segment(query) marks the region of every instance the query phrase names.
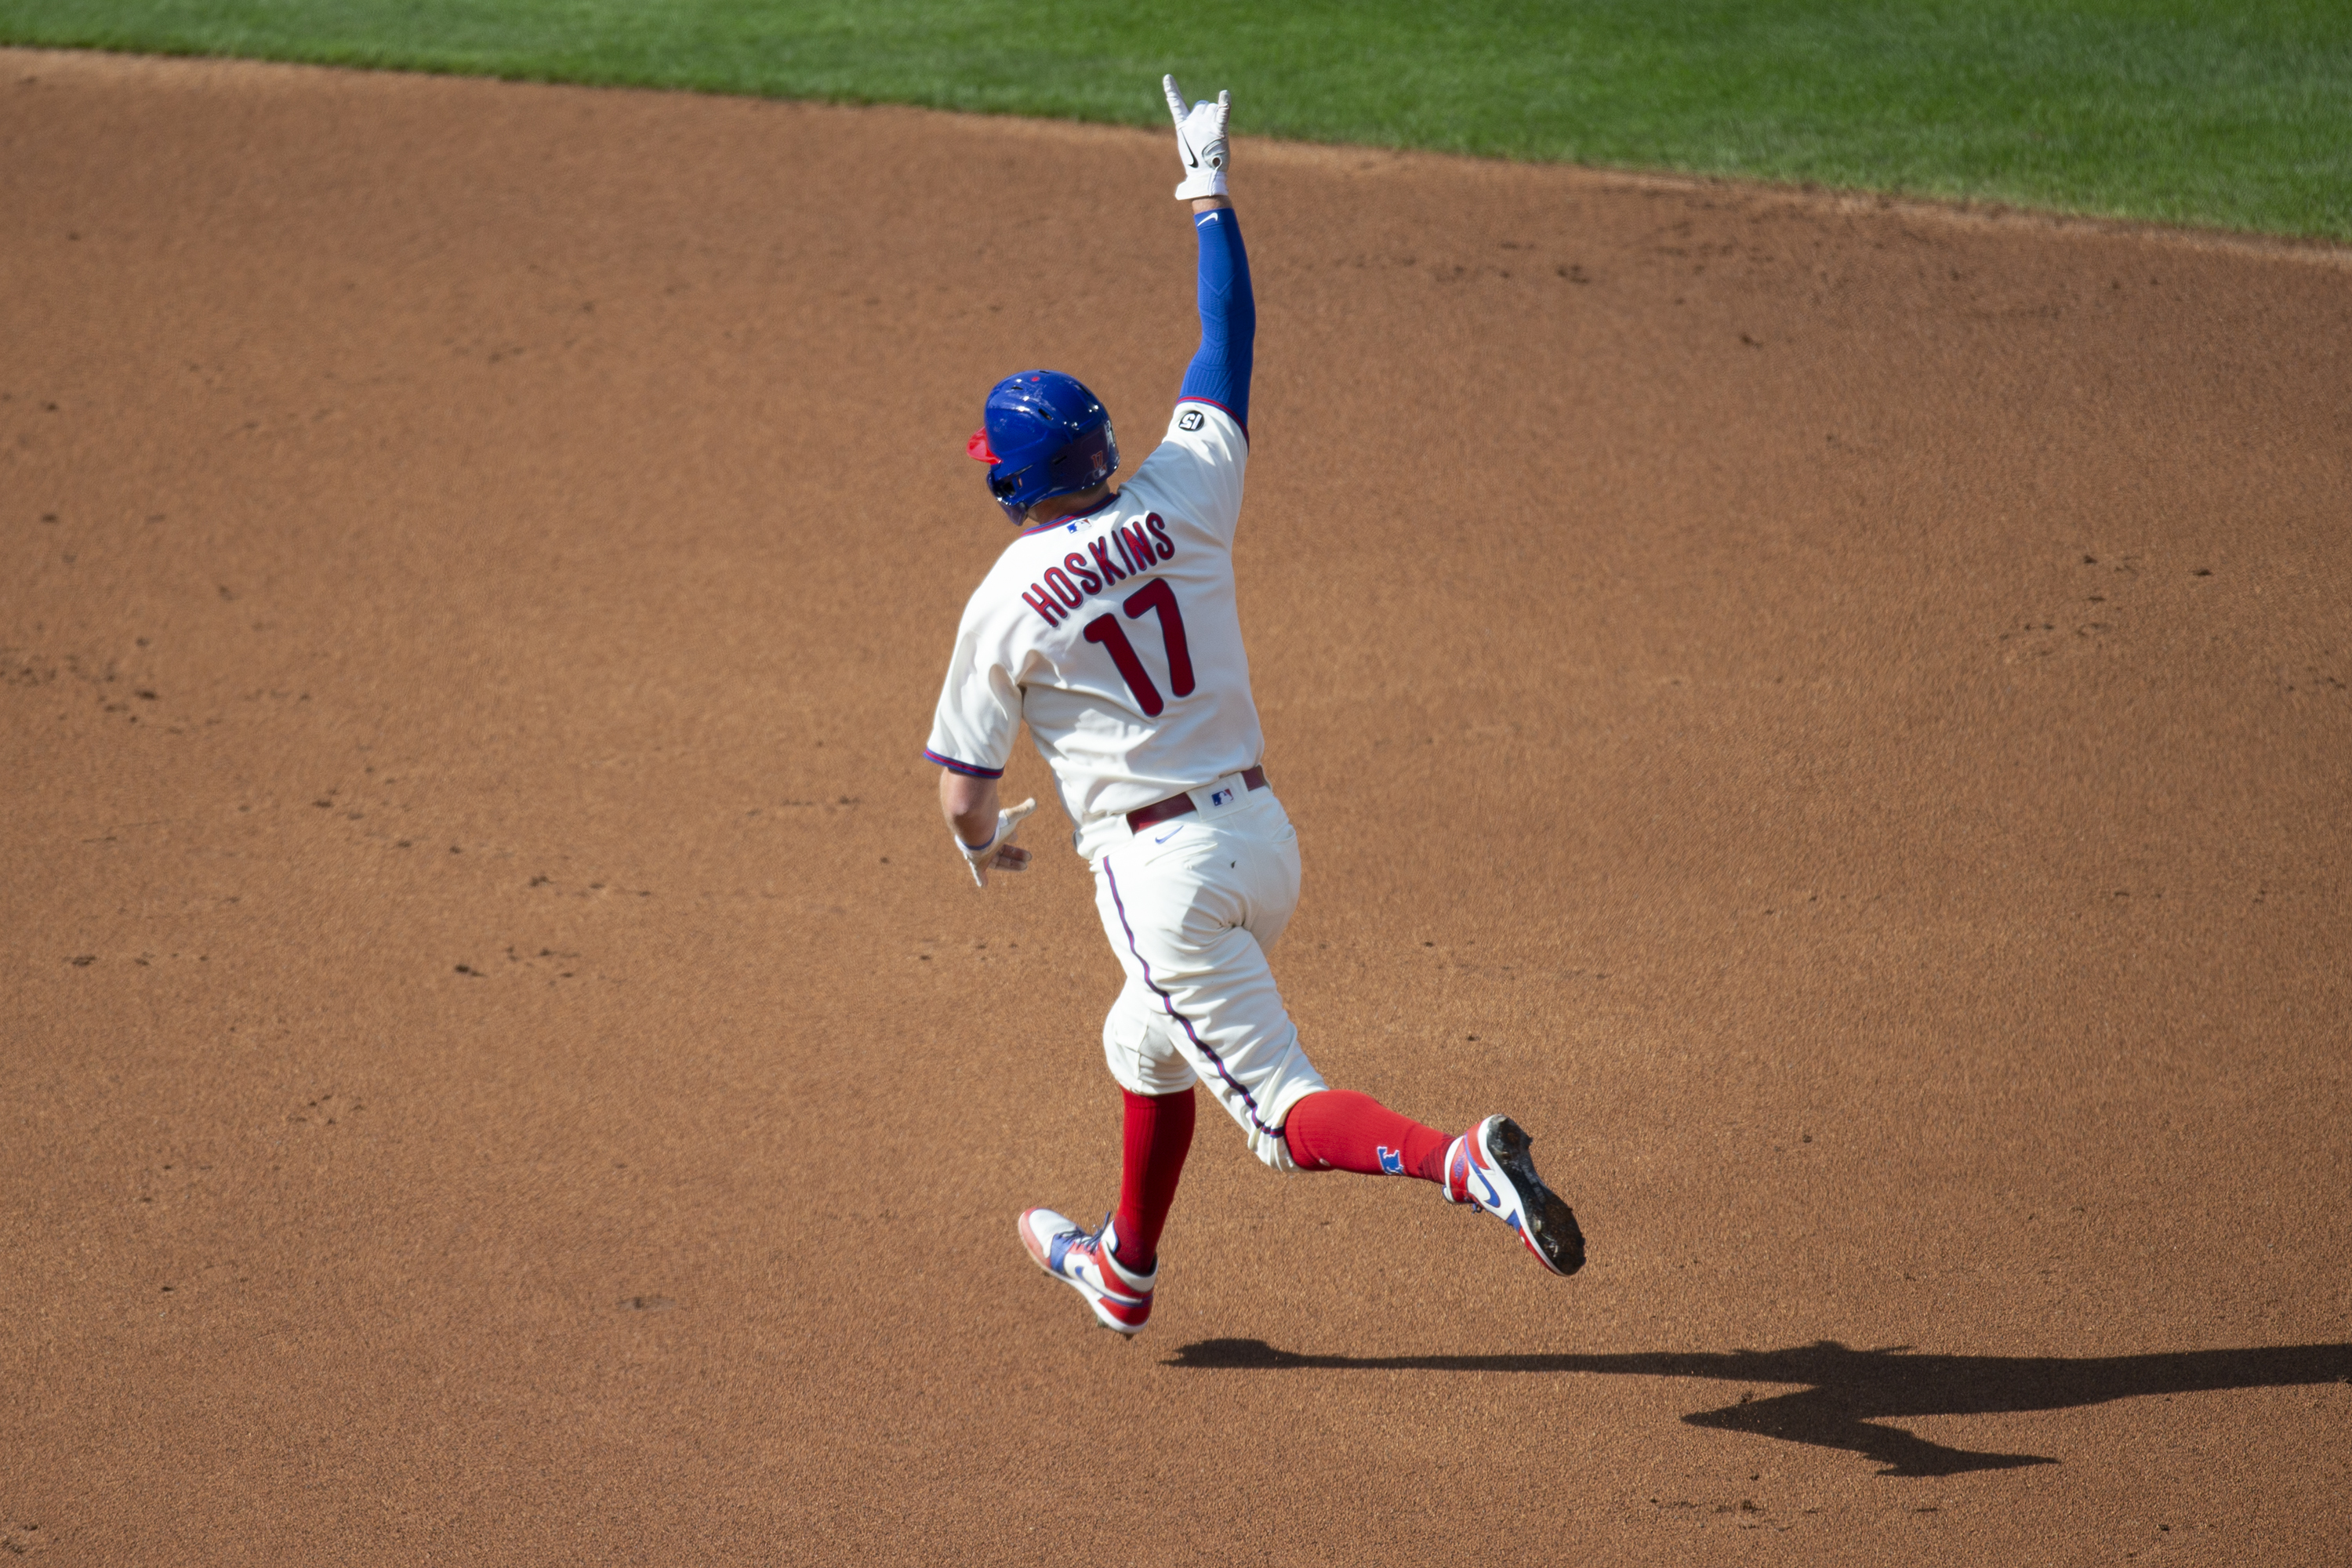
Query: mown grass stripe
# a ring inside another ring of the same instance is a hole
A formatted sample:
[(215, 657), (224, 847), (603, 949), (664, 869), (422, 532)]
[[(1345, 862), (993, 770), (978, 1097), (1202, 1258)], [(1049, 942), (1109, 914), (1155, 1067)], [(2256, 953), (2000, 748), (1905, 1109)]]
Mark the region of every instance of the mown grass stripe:
[(721, 0), (0, 0), (0, 40), (29, 44), (222, 55), (858, 102), (885, 101), (1138, 124), (1156, 123), (1158, 74), (1172, 68), (1196, 89), (1233, 88), (1247, 133), (1779, 180), (2285, 234), (2352, 238), (2352, 5), (2332, 0), (1693, 0), (1441, 5), (1383, 0), (1271, 5), (1192, 0), (1175, 13), (1097, 0), (864, 0), (857, 4), (764, 4)]

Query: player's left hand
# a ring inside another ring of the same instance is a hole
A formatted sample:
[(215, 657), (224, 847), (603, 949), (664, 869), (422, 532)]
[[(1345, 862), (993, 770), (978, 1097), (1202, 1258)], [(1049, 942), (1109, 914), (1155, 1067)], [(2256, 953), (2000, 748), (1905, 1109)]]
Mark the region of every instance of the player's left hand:
[(1163, 77), (1163, 90), (1177, 131), (1181, 154), (1186, 165), (1186, 176), (1173, 193), (1180, 200), (1227, 195), (1226, 166), (1228, 160), (1227, 124), (1230, 113), (1230, 92), (1221, 90), (1215, 102), (1196, 102), (1188, 109), (1181, 90), (1171, 73)]
[(1031, 851), (1012, 842), (1022, 821), (1037, 808), (1034, 796), (1014, 806), (1000, 810), (994, 832), (987, 842), (977, 847), (964, 845), (959, 837), (955, 840), (972, 874), (977, 888), (985, 889), (990, 869), (1014, 872), (1025, 871), (1032, 858)]

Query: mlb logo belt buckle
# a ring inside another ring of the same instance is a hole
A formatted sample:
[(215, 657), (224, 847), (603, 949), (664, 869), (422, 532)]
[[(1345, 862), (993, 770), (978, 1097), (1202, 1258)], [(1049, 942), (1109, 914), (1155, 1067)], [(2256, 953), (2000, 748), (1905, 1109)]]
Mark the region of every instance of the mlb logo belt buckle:
[(1156, 824), (1202, 811), (1202, 801), (1209, 811), (1221, 812), (1240, 802), (1245, 791), (1252, 792), (1268, 787), (1263, 767), (1255, 765), (1237, 774), (1227, 775), (1199, 790), (1181, 793), (1126, 814), (1130, 832), (1139, 832)]

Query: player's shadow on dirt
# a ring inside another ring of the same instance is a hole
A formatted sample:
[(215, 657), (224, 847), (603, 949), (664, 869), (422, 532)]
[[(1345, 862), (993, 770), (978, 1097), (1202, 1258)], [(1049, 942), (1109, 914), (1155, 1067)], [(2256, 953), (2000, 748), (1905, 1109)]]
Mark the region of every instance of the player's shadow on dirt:
[(2131, 1397), (2195, 1392), (2352, 1382), (2352, 1344), (2326, 1344), (2091, 1358), (1903, 1354), (1906, 1347), (1855, 1351), (1834, 1342), (1769, 1352), (1362, 1357), (1293, 1354), (1252, 1339), (1201, 1341), (1180, 1348), (1167, 1365), (1215, 1369), (1314, 1369), (1561, 1373), (1706, 1378), (1755, 1384), (1805, 1384), (1800, 1392), (1761, 1397), (1744, 1392), (1736, 1405), (1685, 1416), (1685, 1423), (1856, 1452), (1882, 1464), (1885, 1476), (1927, 1477), (2059, 1462), (2047, 1457), (1971, 1452), (1945, 1447), (1880, 1422), (1884, 1418), (2062, 1409)]

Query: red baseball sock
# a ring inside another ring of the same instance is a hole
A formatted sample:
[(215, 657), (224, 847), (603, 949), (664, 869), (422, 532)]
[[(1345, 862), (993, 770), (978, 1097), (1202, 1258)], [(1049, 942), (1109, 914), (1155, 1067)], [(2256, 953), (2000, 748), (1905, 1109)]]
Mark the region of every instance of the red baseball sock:
[(1304, 1170), (1336, 1169), (1368, 1174), (1404, 1174), (1443, 1183), (1444, 1156), (1453, 1138), (1387, 1109), (1370, 1096), (1351, 1090), (1327, 1090), (1308, 1095), (1291, 1107), (1284, 1130), (1286, 1142), (1295, 1162)]
[(1174, 1197), (1194, 1129), (1196, 1106), (1192, 1089), (1173, 1094), (1146, 1097), (1125, 1089), (1121, 1188), (1114, 1220), (1113, 1254), (1123, 1267), (1141, 1275), (1156, 1268), (1156, 1247)]

